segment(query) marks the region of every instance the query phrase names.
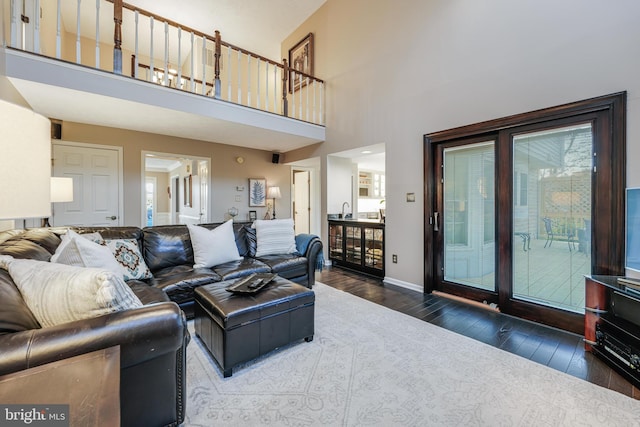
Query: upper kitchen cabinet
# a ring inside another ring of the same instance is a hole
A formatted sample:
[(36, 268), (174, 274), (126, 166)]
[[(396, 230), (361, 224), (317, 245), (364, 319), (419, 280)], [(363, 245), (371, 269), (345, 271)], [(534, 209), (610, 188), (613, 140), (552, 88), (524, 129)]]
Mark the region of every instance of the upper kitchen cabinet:
[(358, 198), (385, 198), (385, 177), (384, 173), (377, 171), (372, 171), (358, 170)]

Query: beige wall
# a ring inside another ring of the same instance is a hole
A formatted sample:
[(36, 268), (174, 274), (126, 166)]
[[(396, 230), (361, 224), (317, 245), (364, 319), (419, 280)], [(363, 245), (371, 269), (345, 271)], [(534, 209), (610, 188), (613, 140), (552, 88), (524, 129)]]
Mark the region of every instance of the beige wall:
[[(142, 151), (148, 151), (211, 158), (211, 191), (210, 214), (211, 221), (216, 222), (225, 220), (228, 209), (235, 206), (239, 211), (238, 219), (248, 219), (249, 210), (257, 210), (258, 219), (264, 215), (266, 208), (248, 208), (248, 178), (263, 178), (267, 180), (267, 186), (279, 185), (282, 193), (282, 199), (277, 201), (277, 212), (279, 218), (291, 217), (291, 197), (290, 168), (284, 165), (271, 163), (271, 152), (250, 149), (226, 145), (133, 131), (68, 122), (62, 124), (62, 139), (66, 141), (117, 146), (123, 147), (124, 199), (124, 225), (140, 226), (142, 221)], [(235, 161), (238, 156), (242, 156), (245, 161), (241, 165)], [(237, 191), (236, 186), (244, 186), (244, 191)], [(235, 200), (238, 195), (241, 201)]]
[[(323, 7), (282, 42), (282, 55), (308, 32), (315, 34), (315, 69), (318, 76), (327, 82), (327, 141), (321, 145), (287, 153), (288, 161), (320, 156), (377, 143), (386, 143), (386, 232), (387, 277), (411, 284), (423, 285), (423, 134), (621, 91), (628, 90), (627, 159), (640, 159), (640, 57), (638, 53), (640, 2), (633, 0), (617, 0), (612, 4), (598, 0), (489, 0), (485, 1), (461, 0), (327, 0)], [(322, 178), (324, 215), (332, 191), (323, 161)], [(628, 167), (628, 186), (640, 186), (640, 169)], [(416, 203), (406, 203), (405, 193), (416, 193)], [(390, 258), (393, 253), (398, 254), (398, 264), (391, 264)], [(322, 236), (326, 243), (326, 224)]]

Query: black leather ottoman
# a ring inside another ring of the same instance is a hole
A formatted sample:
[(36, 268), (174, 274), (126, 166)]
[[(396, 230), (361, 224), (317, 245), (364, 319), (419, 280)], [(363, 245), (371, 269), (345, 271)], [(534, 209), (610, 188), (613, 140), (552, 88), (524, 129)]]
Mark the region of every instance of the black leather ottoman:
[(224, 289), (233, 281), (225, 281), (202, 286), (195, 289), (195, 331), (222, 369), (224, 377), (231, 376), (233, 367), (240, 363), (248, 361), (284, 345), (302, 339), (308, 342), (313, 339), (314, 329), (314, 311), (315, 295), (312, 290), (283, 278), (278, 277), (257, 293), (251, 295), (230, 293)]

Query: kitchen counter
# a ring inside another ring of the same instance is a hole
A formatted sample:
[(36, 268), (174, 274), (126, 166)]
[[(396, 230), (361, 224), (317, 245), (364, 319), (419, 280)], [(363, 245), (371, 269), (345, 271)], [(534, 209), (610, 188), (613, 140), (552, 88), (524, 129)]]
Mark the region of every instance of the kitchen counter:
[(358, 218), (348, 219), (344, 218), (346, 219), (329, 219), (328, 221), (331, 223), (348, 223), (352, 224), (354, 223), (373, 224), (377, 224), (382, 226), (386, 225), (378, 219), (366, 219)]

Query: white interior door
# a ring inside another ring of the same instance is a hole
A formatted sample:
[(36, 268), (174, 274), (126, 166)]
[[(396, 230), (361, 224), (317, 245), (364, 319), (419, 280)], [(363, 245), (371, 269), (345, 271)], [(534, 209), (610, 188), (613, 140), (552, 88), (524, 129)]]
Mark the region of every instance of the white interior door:
[(52, 225), (57, 226), (69, 225), (84, 226), (115, 226), (122, 225), (121, 187), (121, 149), (117, 147), (95, 147), (86, 145), (58, 143), (53, 145), (53, 176), (73, 177), (74, 193), (74, 202), (57, 203), (53, 205)]
[(200, 160), (198, 163), (198, 175), (200, 178), (199, 182), (200, 192), (200, 223), (205, 223), (209, 221), (208, 209), (209, 199), (208, 195), (209, 193), (209, 188), (208, 184), (209, 180), (209, 168), (208, 166), (209, 162)]
[(296, 234), (305, 233), (309, 233), (310, 227), (310, 175), (309, 171), (294, 171), (294, 226)]

